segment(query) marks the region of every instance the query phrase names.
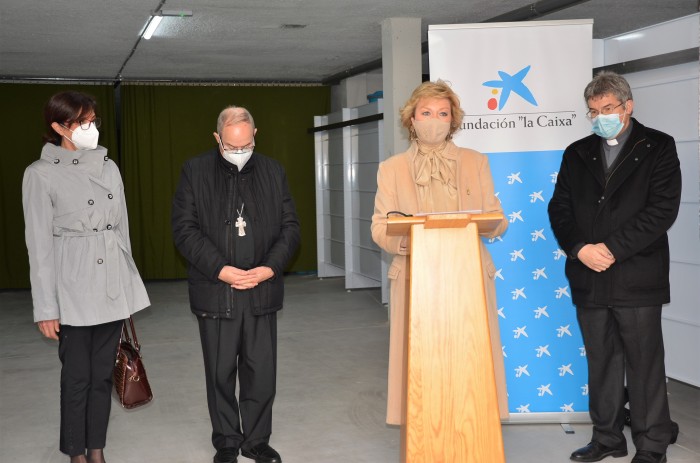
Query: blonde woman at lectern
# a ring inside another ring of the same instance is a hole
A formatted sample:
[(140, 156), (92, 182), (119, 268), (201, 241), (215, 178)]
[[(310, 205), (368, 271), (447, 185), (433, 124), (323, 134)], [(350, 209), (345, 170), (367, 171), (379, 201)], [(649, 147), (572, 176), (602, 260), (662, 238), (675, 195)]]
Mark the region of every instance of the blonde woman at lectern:
[[(485, 213), (503, 212), (500, 202), (494, 193), (494, 187), (487, 156), (473, 150), (456, 146), (451, 140), (461, 123), (464, 114), (458, 96), (444, 81), (426, 82), (416, 88), (400, 113), (402, 125), (408, 130), (411, 144), (407, 151), (393, 156), (379, 164), (378, 183), (371, 229), (373, 240), (384, 250), (394, 256), (388, 274), (390, 281), (390, 347), (388, 385), (387, 424), (403, 425), (401, 413), (403, 390), (406, 315), (408, 302), (408, 278), (407, 257), (410, 251), (409, 236), (387, 236), (387, 214), (394, 210), (409, 214), (469, 210), (480, 210)], [(503, 359), (499, 332), (494, 280), (496, 270), (489, 253), (482, 243), (481, 252), (489, 317), (489, 323), (500, 414), (503, 418), (508, 416)], [(487, 237), (499, 236), (505, 232), (508, 221), (504, 219)]]

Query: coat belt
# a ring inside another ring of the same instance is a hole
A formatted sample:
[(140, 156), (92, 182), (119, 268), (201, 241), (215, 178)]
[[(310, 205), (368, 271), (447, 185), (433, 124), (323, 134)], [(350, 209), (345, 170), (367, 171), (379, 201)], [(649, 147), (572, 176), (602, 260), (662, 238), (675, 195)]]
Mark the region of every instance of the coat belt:
[(109, 298), (114, 300), (118, 298), (120, 293), (120, 286), (119, 254), (122, 250), (126, 256), (129, 256), (129, 251), (121, 237), (113, 229), (109, 230), (104, 230), (95, 232), (91, 231), (79, 232), (62, 232), (61, 236), (82, 237), (104, 235), (105, 250), (104, 263), (106, 266), (106, 293)]

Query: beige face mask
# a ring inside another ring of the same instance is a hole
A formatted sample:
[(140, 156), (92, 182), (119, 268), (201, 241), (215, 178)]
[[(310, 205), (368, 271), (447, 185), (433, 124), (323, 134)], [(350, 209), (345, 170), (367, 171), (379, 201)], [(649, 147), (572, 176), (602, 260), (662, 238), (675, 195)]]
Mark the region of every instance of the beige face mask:
[(413, 120), (413, 125), (418, 139), (421, 143), (429, 145), (436, 145), (445, 141), (450, 131), (450, 123), (434, 118), (423, 120)]

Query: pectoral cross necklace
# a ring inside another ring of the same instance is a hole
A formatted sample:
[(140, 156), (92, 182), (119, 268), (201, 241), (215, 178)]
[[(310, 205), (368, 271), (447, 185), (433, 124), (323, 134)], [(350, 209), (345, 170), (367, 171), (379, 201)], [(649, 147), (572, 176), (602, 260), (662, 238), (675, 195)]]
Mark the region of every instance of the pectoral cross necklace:
[(236, 209), (237, 213), (238, 213), (238, 217), (235, 223), (235, 225), (238, 229), (238, 236), (241, 237), (246, 235), (245, 231), (246, 223), (243, 218), (242, 214), (244, 209), (245, 204), (243, 203), (240, 210)]

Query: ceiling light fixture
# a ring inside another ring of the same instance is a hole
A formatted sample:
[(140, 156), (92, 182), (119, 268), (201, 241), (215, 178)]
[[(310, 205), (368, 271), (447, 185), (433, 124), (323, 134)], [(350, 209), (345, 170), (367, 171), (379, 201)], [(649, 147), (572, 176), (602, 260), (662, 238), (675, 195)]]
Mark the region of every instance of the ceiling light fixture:
[(143, 38), (146, 40), (149, 40), (155, 32), (163, 18), (163, 15), (153, 15), (150, 19), (148, 24), (143, 34)]
[(164, 9), (160, 11), (160, 15), (164, 16), (185, 17), (190, 17), (193, 15), (192, 10), (174, 10)]
[(142, 36), (144, 40), (149, 40), (156, 31), (164, 16), (165, 17), (190, 17), (193, 15), (192, 10), (161, 10), (153, 12), (145, 29)]

